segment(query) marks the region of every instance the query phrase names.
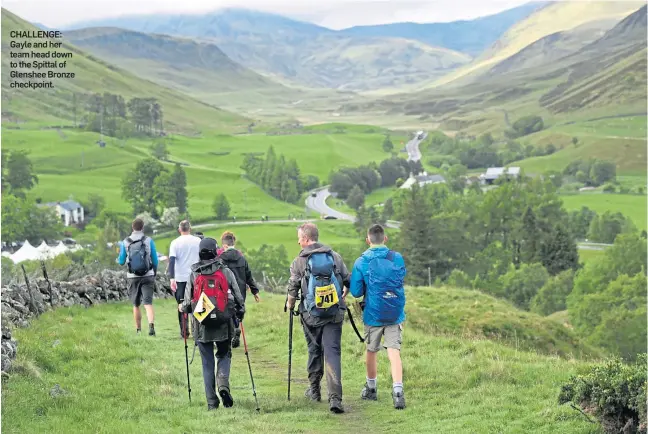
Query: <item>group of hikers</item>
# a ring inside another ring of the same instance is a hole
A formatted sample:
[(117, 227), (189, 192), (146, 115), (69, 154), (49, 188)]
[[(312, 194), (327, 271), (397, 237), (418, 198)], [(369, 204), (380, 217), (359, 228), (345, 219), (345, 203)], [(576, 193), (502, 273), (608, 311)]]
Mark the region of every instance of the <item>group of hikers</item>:
[[(302, 250), (290, 266), (285, 309), (293, 316), (299, 316), (308, 348), (307, 372), (310, 385), (304, 397), (317, 402), (321, 401), (321, 381), (326, 372), (329, 408), (332, 413), (343, 413), (342, 396), (341, 336), (345, 315), (351, 316), (345, 299), (350, 292), (355, 298), (363, 297), (360, 306), (363, 312), (364, 338), (366, 345), (366, 382), (360, 394), (363, 400), (377, 400), (377, 355), (382, 345), (386, 350), (391, 365), (393, 406), (397, 409), (405, 409), (400, 351), (403, 331), (405, 296), (403, 284), (406, 271), (403, 257), (386, 246), (387, 238), (382, 225), (373, 225), (368, 229), (366, 240), (369, 247), (355, 262), (350, 274), (339, 253), (320, 242), (318, 227), (311, 222), (300, 225), (296, 232)], [(233, 348), (239, 347), (245, 312), (246, 295), (248, 287), (256, 302), (260, 301), (259, 290), (246, 259), (236, 247), (236, 238), (230, 230), (223, 233), (220, 242), (199, 232), (191, 233), (190, 221), (184, 220), (178, 225), (179, 236), (171, 242), (167, 272), (177, 302), (180, 337), (186, 340), (188, 336), (188, 316), (192, 319), (192, 334), (201, 356), (203, 377), (208, 410), (218, 409), (221, 400), (226, 408), (234, 404), (230, 389), (229, 380)], [(153, 302), (158, 260), (154, 241), (143, 233), (144, 223), (140, 218), (132, 222), (133, 233), (122, 242), (118, 262), (128, 267), (127, 274), (129, 297), (133, 305), (136, 334), (141, 332), (141, 316), (140, 305), (144, 304), (149, 324), (149, 336), (155, 336)]]

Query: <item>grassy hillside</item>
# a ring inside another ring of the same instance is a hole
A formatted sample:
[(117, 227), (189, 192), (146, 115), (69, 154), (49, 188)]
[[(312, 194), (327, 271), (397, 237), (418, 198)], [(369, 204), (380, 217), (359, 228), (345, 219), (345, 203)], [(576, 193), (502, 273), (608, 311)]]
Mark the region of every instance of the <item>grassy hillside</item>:
[[(62, 120), (71, 123), (73, 117), (72, 110), (72, 93), (110, 92), (121, 95), (125, 98), (136, 97), (156, 97), (164, 110), (165, 123), (168, 129), (175, 131), (194, 132), (208, 125), (212, 129), (231, 130), (249, 122), (243, 117), (196, 100), (183, 94), (155, 84), (93, 57), (66, 42), (57, 51), (63, 53), (72, 53), (73, 57), (69, 60), (66, 72), (75, 72), (76, 78), (51, 79), (54, 83), (54, 89), (10, 89), (9, 51), (17, 52), (22, 50), (9, 48), (9, 32), (13, 30), (36, 30), (38, 29), (3, 8), (2, 13), (2, 79), (3, 101), (3, 120), (35, 122), (41, 124), (60, 124)], [(34, 51), (46, 51), (46, 49), (34, 49)], [(19, 81), (28, 79), (15, 79)]]
[(434, 82), (433, 86), (443, 85), (493, 65), (515, 54), (529, 45), (546, 36), (559, 32), (573, 29), (586, 23), (600, 20), (615, 19), (620, 20), (640, 8), (644, 4), (640, 2), (610, 2), (598, 1), (596, 2), (560, 2), (550, 3), (516, 24), (512, 27), (488, 50), (483, 53), (470, 64)]
[[(268, 136), (261, 134), (232, 136), (206, 133), (203, 137), (170, 136), (165, 139), (170, 153), (170, 160), (185, 163), (189, 196), (189, 210), (194, 218), (208, 218), (213, 215), (212, 204), (217, 194), (224, 193), (230, 202), (232, 215), (257, 219), (265, 213), (273, 218), (287, 218), (289, 214), (301, 214), (305, 211), (302, 202), (294, 205), (276, 200), (244, 177), (241, 167), (245, 154), (250, 152), (265, 154), (269, 146), (273, 146), (277, 154), (284, 154), (288, 159), (295, 158), (303, 174), (314, 174), (326, 182), (330, 171), (337, 167), (364, 164), (368, 161), (379, 161), (390, 156), (382, 150), (383, 136), (376, 127), (369, 134), (366, 127), (348, 127), (351, 132), (343, 134), (330, 132), (333, 127), (322, 126), (319, 133), (284, 136)], [(3, 150), (28, 148), (39, 183), (30, 193), (34, 197), (40, 197), (44, 202), (68, 199), (69, 194), (82, 201), (92, 192), (104, 196), (108, 208), (118, 211), (129, 211), (129, 206), (121, 197), (121, 181), (127, 171), (132, 170), (138, 160), (150, 155), (151, 140), (138, 139), (120, 140), (108, 138), (106, 148), (95, 145), (100, 136), (96, 133), (49, 129), (12, 129), (3, 126)]]
[[(19, 346), (16, 372), (2, 382), (3, 432), (128, 432), (145, 428), (145, 432), (188, 432), (205, 430), (206, 424), (222, 433), (271, 431), (277, 433), (347, 432), (357, 430), (385, 433), (410, 432), (481, 432), (596, 433), (598, 429), (569, 407), (558, 406), (556, 399), (562, 383), (588, 365), (580, 361), (540, 355), (486, 340), (434, 335), (408, 322), (405, 326), (403, 348), (404, 382), (408, 408), (400, 413), (391, 407), (389, 367), (384, 354), (379, 355), (379, 402), (363, 402), (359, 396), (365, 377), (363, 347), (357, 340), (348, 324), (344, 326), (342, 352), (345, 415), (331, 415), (325, 403), (310, 403), (302, 396), (307, 384), (305, 368), (307, 351), (299, 326), (294, 329), (291, 402), (286, 402), (286, 391), (288, 319), (282, 311), (283, 296), (262, 293), (262, 303), (249, 305), (245, 325), (250, 360), (261, 411), (256, 415), (248, 368), (242, 347), (233, 351), (231, 383), (235, 406), (228, 410), (221, 406), (213, 415), (206, 412), (199, 353), (191, 366), (192, 403), (188, 404), (183, 341), (178, 338), (175, 300), (155, 301), (157, 337), (135, 336), (131, 310), (126, 303), (110, 304), (87, 309), (76, 307), (46, 313), (28, 328), (15, 331)], [(52, 399), (48, 391), (57, 383), (68, 393)], [(412, 304), (416, 302), (415, 291), (410, 290)]]
[[(317, 26), (270, 14), (239, 9), (227, 9), (204, 15), (184, 15), (127, 17), (83, 24), (83, 26), (93, 25), (121, 27), (132, 30), (199, 38), (214, 42), (234, 61), (254, 70), (281, 77), (306, 86), (353, 90), (373, 89), (387, 85), (392, 86), (437, 78), (449, 69), (457, 67), (470, 61), (470, 56), (445, 48), (433, 47), (419, 42), (402, 38), (352, 37)], [(108, 52), (111, 47), (104, 48)]]

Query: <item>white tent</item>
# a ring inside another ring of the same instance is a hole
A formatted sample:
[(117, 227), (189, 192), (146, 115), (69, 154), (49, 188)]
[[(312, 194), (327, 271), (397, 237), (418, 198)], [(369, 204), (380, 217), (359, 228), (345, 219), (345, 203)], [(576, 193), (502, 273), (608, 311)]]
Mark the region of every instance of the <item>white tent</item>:
[(40, 259), (44, 259), (43, 260), (54, 257), (55, 255), (51, 248), (43, 241), (39, 246), (37, 249), (41, 254)]
[(14, 263), (19, 263), (28, 260), (36, 260), (40, 259), (41, 253), (38, 249), (33, 247), (26, 239), (23, 246), (10, 257)]
[(11, 257), (11, 253), (7, 251), (2, 251), (1, 255), (4, 257), (12, 258)]
[(56, 255), (61, 254), (65, 254), (68, 250), (68, 248), (64, 245), (62, 241), (60, 241), (57, 246), (52, 249), (52, 252)]

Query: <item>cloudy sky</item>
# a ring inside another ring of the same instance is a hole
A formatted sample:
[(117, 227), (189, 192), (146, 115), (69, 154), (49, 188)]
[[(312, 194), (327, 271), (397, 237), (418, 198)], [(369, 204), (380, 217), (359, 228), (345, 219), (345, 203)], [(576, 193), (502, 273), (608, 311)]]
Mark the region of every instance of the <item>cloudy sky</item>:
[[(472, 18), (493, 14), (525, 3), (529, 0), (291, 0), (116, 0), (4, 0), (1, 6), (29, 21), (40, 23), (53, 28), (61, 27), (80, 21), (137, 14), (170, 13), (192, 14), (208, 12), (227, 7), (241, 7), (276, 13), (336, 29), (359, 25), (377, 24), (408, 21), (419, 22), (444, 22)], [(315, 6), (318, 2), (322, 6)]]

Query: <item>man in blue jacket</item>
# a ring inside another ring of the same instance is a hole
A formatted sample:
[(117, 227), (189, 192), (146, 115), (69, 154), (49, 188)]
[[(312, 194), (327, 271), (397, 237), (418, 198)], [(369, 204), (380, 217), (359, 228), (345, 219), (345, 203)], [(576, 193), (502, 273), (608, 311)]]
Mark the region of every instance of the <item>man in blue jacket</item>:
[(377, 400), (377, 354), (380, 350), (381, 338), (384, 338), (384, 344), (390, 361), (393, 384), (392, 396), (395, 409), (405, 409), (405, 401), (402, 379), (402, 366), (400, 352), (402, 337), (402, 324), (405, 319), (405, 296), (403, 283), (406, 272), (403, 256), (385, 246), (387, 239), (383, 227), (379, 225), (373, 225), (368, 231), (367, 242), (370, 246), (354, 264), (349, 291), (356, 298), (364, 296), (363, 303), (363, 320), (365, 327), (367, 381), (362, 391), (362, 400)]
[(133, 233), (121, 243), (119, 256), (117, 260), (120, 265), (128, 265), (127, 276), (129, 297), (133, 305), (133, 311), (137, 333), (141, 333), (141, 322), (142, 316), (139, 305), (144, 304), (149, 324), (149, 336), (155, 336), (154, 321), (154, 312), (152, 304), (155, 287), (155, 278), (158, 266), (158, 259), (155, 244), (151, 238), (145, 236), (143, 232), (144, 224), (142, 219), (136, 218), (132, 224)]

